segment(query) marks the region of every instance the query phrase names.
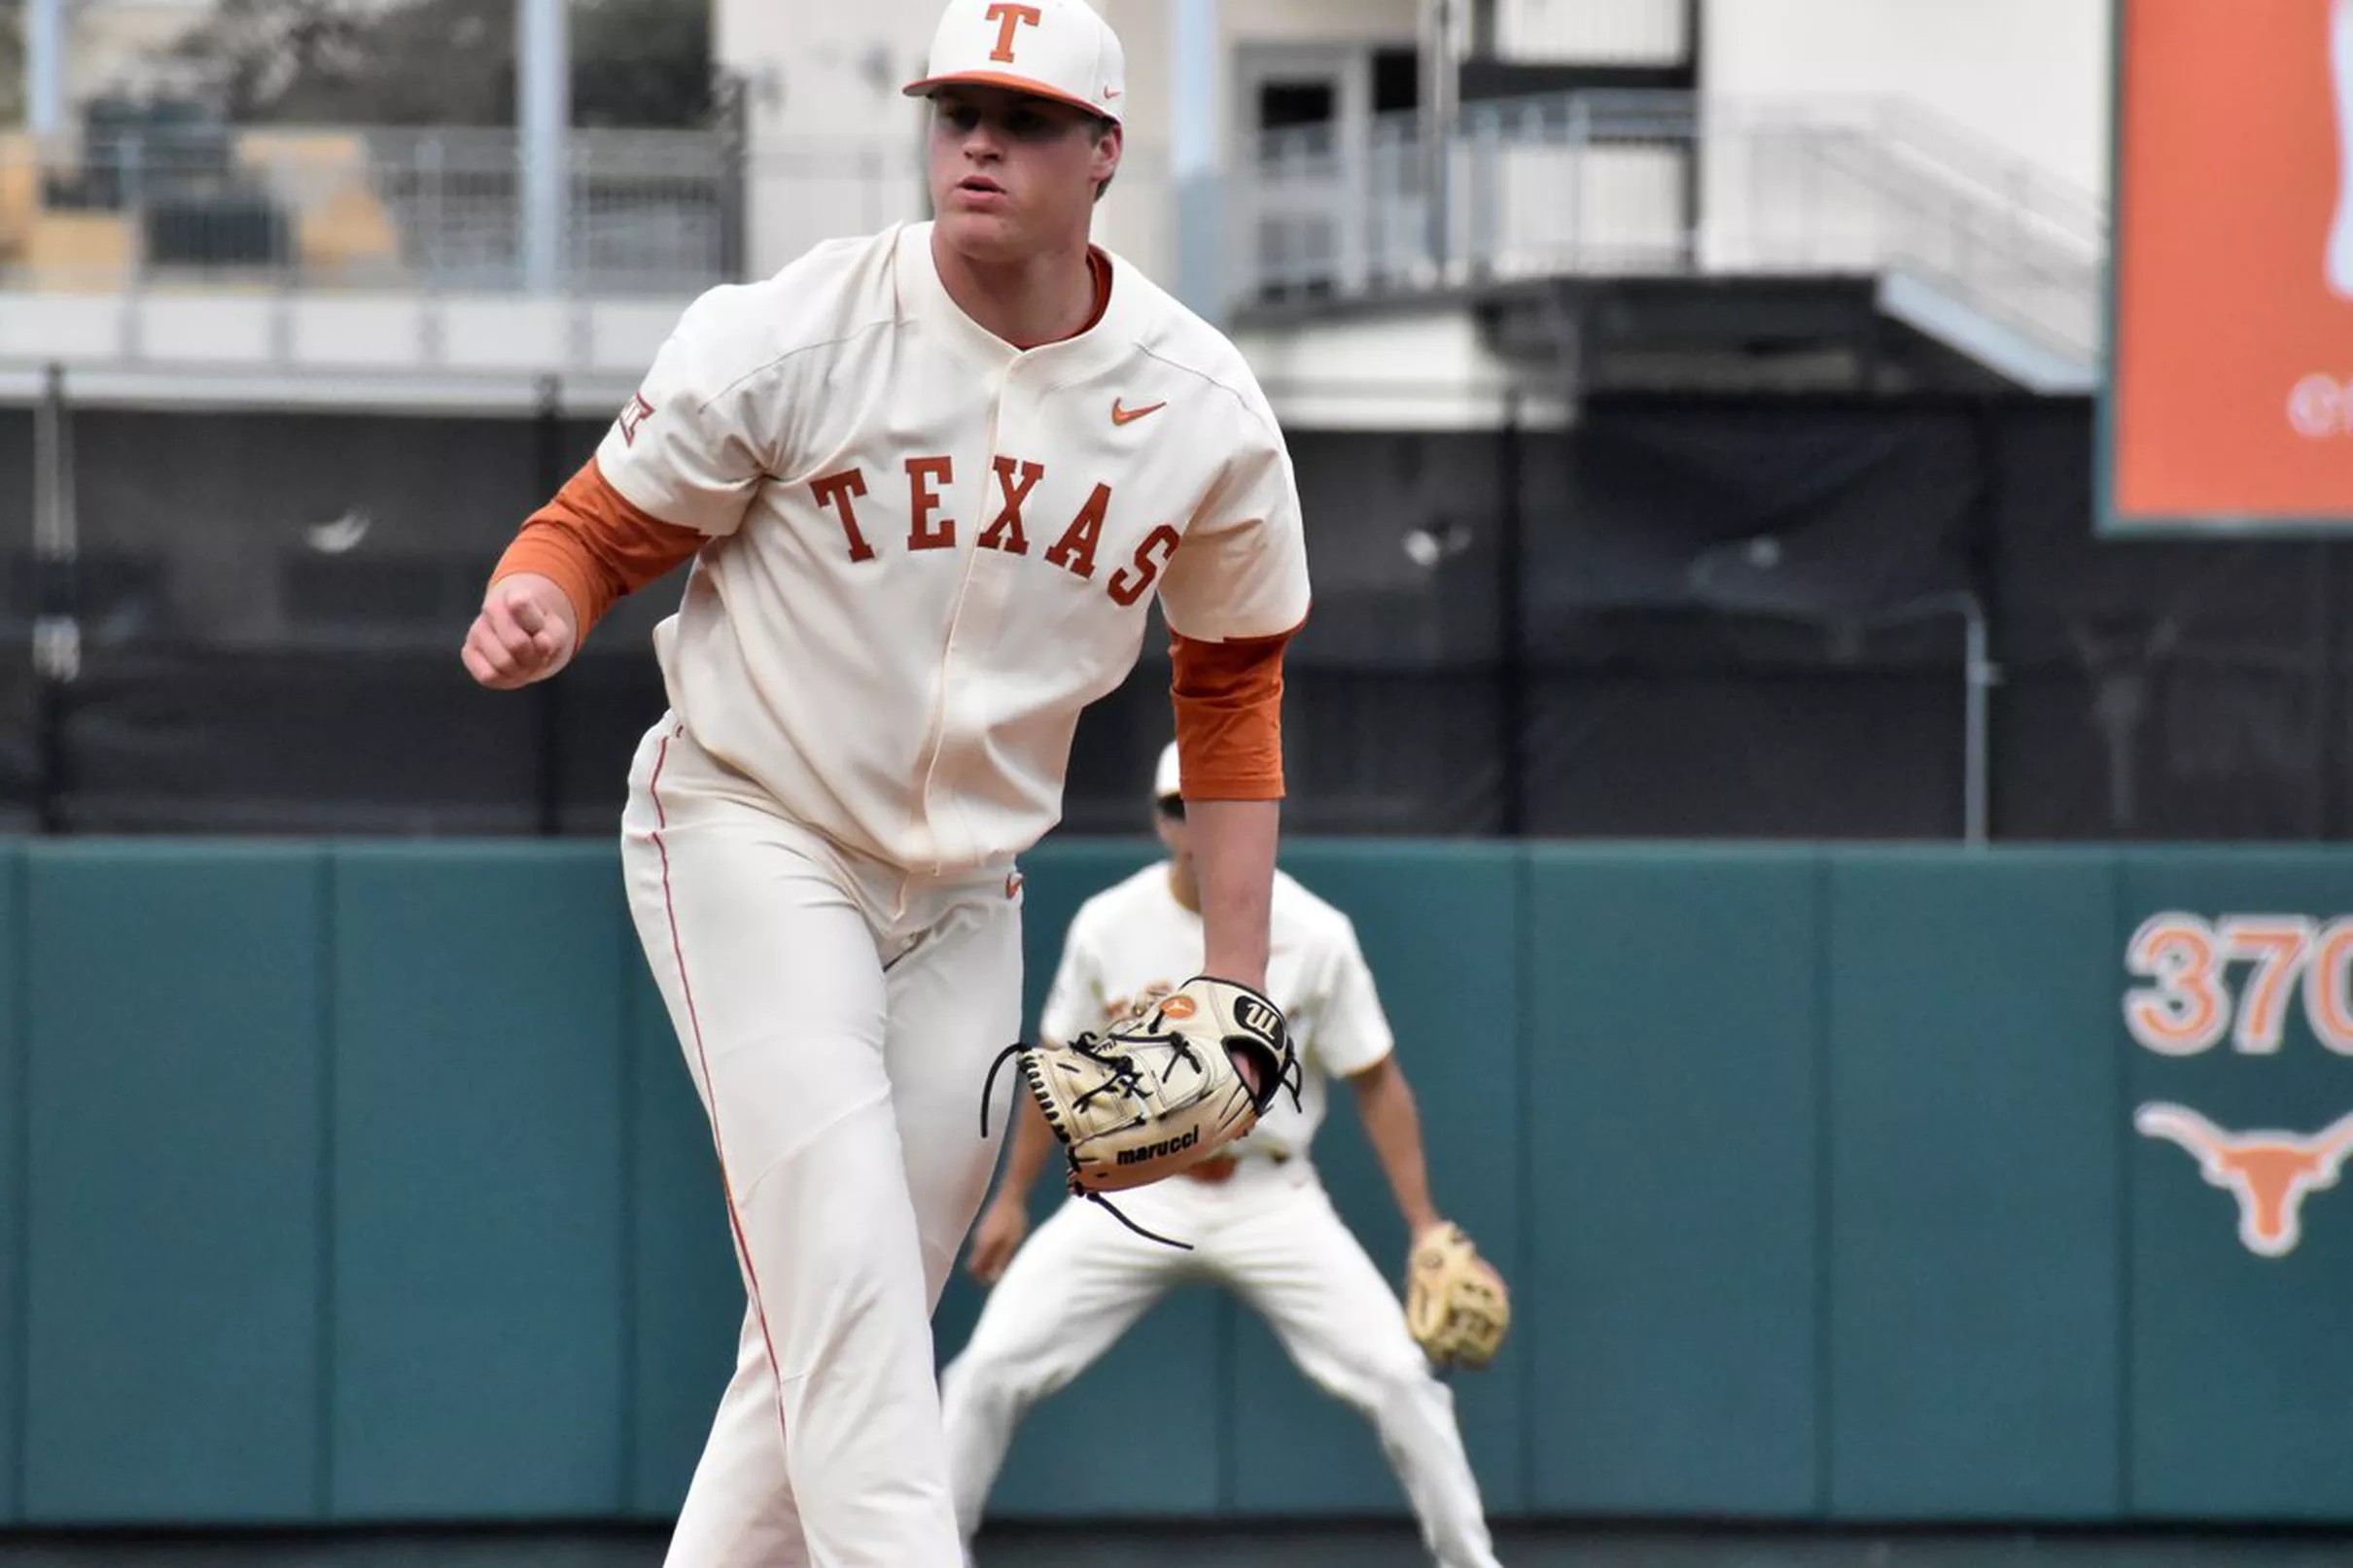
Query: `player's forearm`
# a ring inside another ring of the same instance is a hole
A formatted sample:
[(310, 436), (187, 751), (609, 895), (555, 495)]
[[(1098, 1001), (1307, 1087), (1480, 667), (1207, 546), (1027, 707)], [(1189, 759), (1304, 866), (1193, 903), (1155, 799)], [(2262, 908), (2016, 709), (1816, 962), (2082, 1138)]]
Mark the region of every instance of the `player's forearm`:
[(1272, 884), (1279, 837), (1280, 803), (1272, 800), (1188, 801), (1187, 815), (1202, 903), (1205, 942), (1204, 973), (1262, 991), (1266, 982)]
[(618, 598), (655, 579), (691, 556), (705, 540), (700, 534), (660, 521), (636, 507), (611, 486), (592, 457), (548, 503), (527, 519), (494, 570), (492, 582), (522, 575), (544, 576), (559, 588), (569, 606), (576, 639), (583, 638)]
[(1055, 1138), (1034, 1098), (1024, 1089), (1016, 1093), (1017, 1107), (1013, 1117), (1012, 1144), (998, 1196), (1001, 1201), (1024, 1202), (1052, 1154)]
[(1404, 1075), (1391, 1059), (1381, 1063), (1355, 1080), (1358, 1109), (1370, 1142), (1389, 1183), (1410, 1235), (1418, 1237), (1440, 1218), (1431, 1195), (1416, 1101)]

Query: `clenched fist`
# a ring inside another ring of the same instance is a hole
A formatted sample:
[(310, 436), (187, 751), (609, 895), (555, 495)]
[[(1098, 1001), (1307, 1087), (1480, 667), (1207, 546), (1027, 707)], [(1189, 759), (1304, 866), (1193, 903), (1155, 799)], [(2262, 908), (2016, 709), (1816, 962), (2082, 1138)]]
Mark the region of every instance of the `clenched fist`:
[(570, 660), (578, 645), (576, 613), (568, 596), (550, 577), (522, 572), (494, 583), (465, 641), (461, 658), (470, 674), (483, 686), (500, 690), (515, 689), (558, 673)]

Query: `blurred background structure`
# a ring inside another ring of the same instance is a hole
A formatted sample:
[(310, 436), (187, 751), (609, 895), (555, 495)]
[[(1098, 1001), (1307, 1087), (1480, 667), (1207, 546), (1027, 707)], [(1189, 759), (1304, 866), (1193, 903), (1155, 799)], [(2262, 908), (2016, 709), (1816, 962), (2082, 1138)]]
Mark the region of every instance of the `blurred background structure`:
[[(1318, 614), (1296, 661), (1301, 821), (1322, 831), (1953, 838), (2294, 838), (2342, 827), (2348, 750), (2331, 733), (2336, 652), (2325, 545), (2095, 550), (2086, 530), (2105, 235), (2110, 8), (2099, 0), (1939, 2), (1897, 15), (1866, 0), (1107, 0), (1140, 80), (1126, 168), (1103, 213), (1103, 238), (1239, 336), (1290, 430), (1316, 540)], [(719, 281), (772, 271), (817, 238), (922, 216), (918, 111), (896, 93), (929, 40), (931, 0), (819, 8), (717, 0), (12, 0), (27, 122), (0, 145), (0, 645), (41, 654), (0, 658), (0, 821), (114, 831), (607, 832), (629, 736), (656, 695), (644, 636), (672, 584), (601, 632), (567, 689), (533, 708), (474, 693), (448, 655), (451, 629), (510, 525), (582, 458), (686, 299)], [(1089, 721), (1083, 759), (1147, 757), (1165, 714), (1144, 679)], [(1079, 769), (1071, 825), (1125, 831), (1127, 768)]]
[[(1289, 664), (1287, 864), (1355, 918), (1422, 1095), (1440, 1193), (1520, 1289), (1507, 1365), (1457, 1385), (1474, 1460), (1514, 1563), (2115, 1562), (2102, 1531), (2180, 1531), (2147, 1561), (2341, 1561), (2353, 1516), (2353, 1208), (2335, 1187), (2353, 1011), (2353, 751), (2346, 677), (2353, 272), (2341, 142), (2353, 115), (2353, 7), (2316, 0), (1096, 0), (1128, 43), (1134, 117), (1098, 236), (1234, 334), (1286, 425), (1308, 517), (1317, 606)], [(0, 0), (0, 1562), (125, 1561), (124, 1540), (48, 1531), (366, 1527), (335, 1560), (426, 1560), (404, 1528), (497, 1525), (512, 1534), (431, 1549), (452, 1562), (650, 1562), (725, 1373), (739, 1303), (697, 1112), (618, 908), (609, 857), (629, 749), (663, 703), (648, 642), (675, 579), (616, 609), (564, 678), (516, 698), (474, 689), (455, 649), (512, 528), (586, 457), (686, 302), (830, 237), (924, 217), (920, 109), (903, 98), (936, 16), (924, 0)], [(1155, 1313), (1146, 1342), (1216, 1396), (1145, 1432), (1104, 1367), (1029, 1423), (1009, 1468), (990, 1562), (1415, 1561), (1373, 1439), (1296, 1379), (1247, 1314), (1193, 1294)], [(1170, 724), (1161, 641), (1081, 725), (1064, 830), (1034, 858), (1027, 896), (1033, 1002), (1075, 901), (1145, 855), (1142, 784)], [(1341, 1127), (1318, 1164), (1378, 1257), (1403, 1253), (1369, 1154)], [(190, 1561), (312, 1561), (304, 1545), (230, 1536), (153, 1551)], [(2253, 1134), (2198, 1150), (2161, 1104)], [(1176, 1513), (1160, 1533), (1088, 1534), (1147, 1507)], [(976, 1308), (960, 1281), (940, 1317), (951, 1349)]]

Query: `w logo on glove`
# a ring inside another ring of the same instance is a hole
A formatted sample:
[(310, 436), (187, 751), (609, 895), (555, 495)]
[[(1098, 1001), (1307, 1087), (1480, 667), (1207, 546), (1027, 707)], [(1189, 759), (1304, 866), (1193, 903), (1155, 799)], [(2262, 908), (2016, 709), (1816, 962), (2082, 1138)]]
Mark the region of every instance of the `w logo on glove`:
[(1237, 1001), (1233, 1010), (1236, 1023), (1243, 1029), (1259, 1038), (1269, 1050), (1286, 1049), (1284, 1021), (1279, 1011), (1270, 1003), (1253, 993), (1245, 992)]

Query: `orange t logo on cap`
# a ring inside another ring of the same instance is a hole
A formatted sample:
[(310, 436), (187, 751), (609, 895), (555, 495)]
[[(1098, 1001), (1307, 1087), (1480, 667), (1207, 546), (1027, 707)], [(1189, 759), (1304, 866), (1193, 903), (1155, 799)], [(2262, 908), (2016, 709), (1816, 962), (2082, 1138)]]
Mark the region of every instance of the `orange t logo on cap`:
[(1018, 27), (1025, 24), (1034, 26), (1041, 24), (1042, 15), (1036, 6), (1007, 3), (1000, 0), (987, 6), (983, 19), (1001, 22), (997, 46), (989, 57), (994, 61), (1009, 63), (1014, 62), (1013, 42)]

